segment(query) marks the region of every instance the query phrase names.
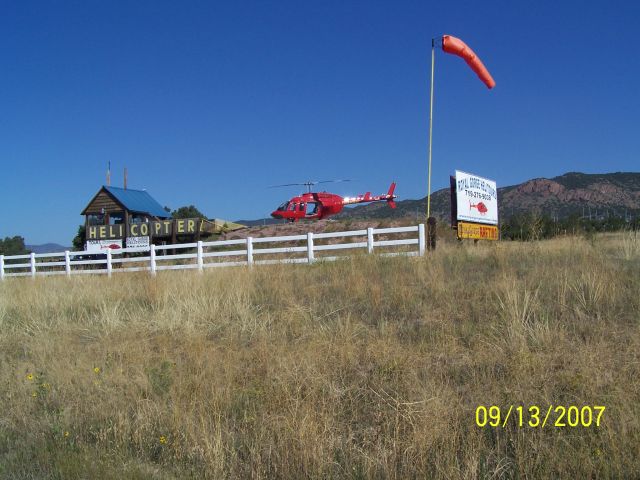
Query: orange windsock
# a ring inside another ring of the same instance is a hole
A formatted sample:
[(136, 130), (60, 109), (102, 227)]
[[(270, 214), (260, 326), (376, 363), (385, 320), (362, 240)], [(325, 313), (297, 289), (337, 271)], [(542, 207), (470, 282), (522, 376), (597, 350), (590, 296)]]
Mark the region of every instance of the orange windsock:
[(473, 51), (472, 49), (461, 40), (455, 37), (448, 35), (444, 35), (442, 39), (442, 48), (444, 52), (456, 55), (464, 59), (465, 61), (487, 87), (491, 89), (495, 86), (495, 82), (491, 75), (477, 55)]

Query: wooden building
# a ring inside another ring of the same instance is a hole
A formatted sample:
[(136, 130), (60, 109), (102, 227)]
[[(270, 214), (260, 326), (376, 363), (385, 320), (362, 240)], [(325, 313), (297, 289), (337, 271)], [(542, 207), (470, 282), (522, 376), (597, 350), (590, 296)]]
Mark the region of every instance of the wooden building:
[(101, 225), (113, 225), (148, 222), (154, 220), (161, 220), (168, 219), (170, 215), (149, 193), (143, 190), (136, 190), (107, 186), (102, 186), (101, 188), (81, 213), (85, 218), (85, 227)]
[(138, 247), (145, 248), (152, 244), (163, 244), (195, 241), (214, 232), (215, 225), (205, 219), (196, 218), (184, 219), (171, 219), (170, 214), (146, 191), (107, 186), (103, 186), (80, 214), (85, 215), (86, 238), (87, 242), (86, 250), (91, 251), (103, 250), (107, 248)]

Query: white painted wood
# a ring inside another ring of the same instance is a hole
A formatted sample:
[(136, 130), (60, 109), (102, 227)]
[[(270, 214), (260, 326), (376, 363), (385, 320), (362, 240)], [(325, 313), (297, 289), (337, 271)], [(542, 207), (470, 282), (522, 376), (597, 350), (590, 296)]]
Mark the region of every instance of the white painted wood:
[[(41, 262), (37, 263), (37, 266), (40, 267), (46, 267), (65, 266), (67, 262), (63, 261), (56, 261), (54, 262)], [(37, 272), (40, 273), (42, 272)]]
[(230, 267), (233, 266), (245, 266), (248, 264), (244, 261), (240, 262), (215, 262), (205, 263), (204, 266), (206, 268)]
[(107, 273), (108, 277), (111, 277), (112, 271), (112, 257), (111, 248), (108, 248), (106, 253), (107, 267)]
[(299, 247), (289, 247), (275, 248), (253, 249), (253, 255), (264, 254), (291, 253), (304, 252), (308, 251), (306, 246), (301, 246)]
[(407, 227), (396, 227), (384, 228), (374, 229), (373, 228), (374, 234), (393, 233), (403, 233), (414, 232), (418, 231), (418, 227), (416, 226), (411, 226)]
[(257, 265), (261, 265), (284, 264), (308, 264), (308, 258), (299, 258), (297, 259), (282, 259), (264, 260), (256, 261), (255, 264)]
[[(142, 248), (132, 248), (106, 252), (106, 259), (95, 260), (73, 259), (87, 255), (97, 255), (86, 251), (8, 256), (0, 256), (0, 279), (11, 276), (61, 275), (84, 274), (108, 274), (124, 272), (149, 271), (153, 275), (160, 270), (176, 270), (213, 268), (229, 266), (310, 263), (321, 261), (330, 261), (349, 257), (341, 256), (316, 256), (317, 252), (332, 250), (345, 250), (365, 248), (371, 254), (375, 247), (388, 247), (418, 244), (418, 252), (387, 252), (382, 255), (389, 256), (407, 255), (411, 256), (424, 255), (426, 242), (425, 226), (421, 224), (417, 226), (347, 231), (315, 234), (311, 232), (303, 235), (240, 239), (158, 246), (150, 245), (150, 249)], [(366, 241), (341, 243), (330, 245), (315, 245), (315, 239), (325, 238), (366, 237)], [(410, 233), (418, 231), (418, 238), (407, 238), (396, 240), (385, 240), (375, 241), (374, 236), (378, 234)], [(273, 258), (258, 261), (254, 259), (255, 255), (284, 255), (306, 252), (306, 258)], [(165, 251), (173, 249), (196, 249), (195, 253), (157, 256), (157, 251)], [(274, 248), (254, 249), (254, 244), (266, 244), (292, 241), (293, 245)], [(241, 244), (245, 249), (216, 251), (205, 251), (205, 248), (226, 247)], [(125, 258), (121, 255), (126, 252), (145, 252), (149, 250), (149, 255), (133, 258)], [(217, 261), (205, 262), (205, 258), (211, 257), (223, 259), (244, 256), (243, 261)], [(65, 261), (38, 262), (37, 259), (62, 257)], [(86, 265), (104, 265), (104, 269), (87, 269), (77, 268)], [(64, 270), (42, 271), (43, 268), (64, 266)], [(27, 258), (29, 263), (11, 263), (7, 264), (7, 260), (13, 261)], [(113, 264), (130, 264), (130, 267), (113, 269)], [(179, 263), (176, 265), (158, 265), (158, 262), (170, 261)], [(20, 269), (29, 269), (26, 271), (11, 272)], [(184, 265), (179, 260), (188, 260)]]
[(32, 265), (29, 263), (23, 263), (19, 264), (5, 264), (4, 268), (7, 269), (26, 268), (28, 268)]
[(150, 267), (146, 266), (142, 267), (130, 267), (122, 268), (114, 270), (114, 273), (130, 272), (149, 271), (150, 271)]
[(401, 240), (391, 240), (375, 241), (374, 244), (375, 247), (382, 246), (390, 246), (409, 245), (413, 245), (418, 244), (418, 239), (403, 239)]
[(166, 270), (171, 270), (192, 269), (196, 269), (197, 265), (193, 264), (190, 264), (186, 265), (157, 265), (156, 269), (157, 271)]
[(106, 260), (102, 259), (100, 260), (75, 260), (71, 261), (71, 265), (73, 266), (86, 265), (97, 265), (106, 264)]
[(335, 232), (319, 233), (314, 235), (316, 239), (331, 238), (343, 237), (352, 236), (362, 236), (367, 235), (367, 230), (357, 230), (355, 231)]
[(208, 242), (203, 242), (203, 247), (207, 248), (208, 247), (226, 246), (231, 245), (236, 245), (245, 244), (247, 240), (243, 239), (233, 239), (231, 240), (214, 241)]
[(252, 237), (247, 237), (246, 241), (247, 247), (246, 246), (247, 252), (247, 262), (250, 267), (253, 263), (253, 246)]
[[(236, 256), (241, 256), (239, 255), (245, 256), (247, 253), (247, 249), (242, 249), (244, 250), (235, 250), (216, 252), (203, 253), (203, 258), (215, 257)], [(247, 243), (246, 242), (243, 238), (243, 243)]]
[[(87, 255), (91, 255), (92, 254), (86, 251), (70, 251), (69, 253), (70, 257), (81, 256)], [(95, 254), (94, 252), (93, 254)]]
[(186, 254), (166, 255), (156, 256), (156, 262), (172, 260), (189, 259), (194, 259), (197, 257), (196, 253), (189, 253), (191, 254)]
[(89, 275), (94, 274), (108, 274), (108, 271), (105, 269), (94, 269), (92, 270), (76, 270), (72, 273), (77, 274)]
[(144, 252), (145, 253), (150, 251), (150, 246), (149, 248), (143, 247), (130, 247), (126, 248), (123, 248), (118, 250), (114, 250), (111, 255), (121, 255), (124, 253), (140, 253)]
[(292, 236), (269, 237), (253, 238), (253, 243), (268, 243), (272, 242), (293, 241), (301, 241), (306, 240), (307, 236), (305, 235), (294, 235)]
[(314, 262), (314, 248), (313, 233), (308, 231), (307, 236), (307, 260), (310, 264)]
[(201, 273), (203, 270), (203, 242), (198, 240), (197, 245), (197, 263), (198, 269)]
[(136, 263), (148, 262), (150, 260), (150, 256), (141, 256), (143, 257), (123, 258), (112, 258), (112, 264)]
[(361, 248), (366, 248), (369, 244), (366, 242), (354, 242), (350, 243), (339, 244), (323, 245), (315, 245), (314, 248), (315, 251), (332, 250), (348, 249)]
[(326, 262), (332, 261), (336, 261), (349, 258), (348, 256), (328, 256), (326, 257), (320, 257), (316, 258), (316, 262), (321, 262), (328, 261)]
[(63, 253), (43, 253), (39, 254), (35, 254), (35, 257), (38, 258), (44, 258), (61, 257), (65, 254)]
[(149, 268), (152, 275), (156, 276), (156, 247), (153, 243), (150, 246), (150, 253), (149, 260), (150, 264)]
[(69, 276), (71, 275), (71, 268), (70, 257), (70, 253), (69, 251), (65, 251), (64, 253), (64, 257), (65, 271), (66, 275)]
[(405, 256), (410, 256), (410, 257), (414, 256), (418, 256), (418, 252), (414, 251), (412, 252), (393, 252), (381, 253), (380, 256), (388, 257)]
[(183, 243), (179, 244), (163, 245), (156, 246), (156, 251), (163, 250), (176, 249), (195, 248), (197, 247), (197, 243), (187, 243), (181, 244)]
[(17, 255), (9, 256), (5, 256), (5, 260), (12, 260), (25, 259), (29, 259), (31, 258), (31, 254), (25, 254), (21, 255)]
[(30, 262), (31, 276), (34, 277), (36, 276), (36, 262), (35, 253), (31, 253), (30, 256)]

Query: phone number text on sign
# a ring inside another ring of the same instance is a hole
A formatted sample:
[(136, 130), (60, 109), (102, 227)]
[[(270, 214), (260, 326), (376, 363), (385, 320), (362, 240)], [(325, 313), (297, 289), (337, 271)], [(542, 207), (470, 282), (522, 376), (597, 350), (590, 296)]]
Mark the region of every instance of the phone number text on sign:
[(492, 200), (492, 196), (485, 193), (476, 192), (478, 191), (465, 190), (467, 197), (475, 199), (485, 200), (489, 201)]
[(510, 405), (506, 412), (497, 406), (488, 406), (479, 405), (475, 411), (475, 419), (477, 427), (506, 427), (510, 421), (519, 427), (543, 428), (547, 426), (560, 428), (567, 427), (600, 427), (606, 407), (597, 405), (591, 406), (575, 406), (549, 405), (547, 409), (534, 405), (528, 406), (516, 405)]

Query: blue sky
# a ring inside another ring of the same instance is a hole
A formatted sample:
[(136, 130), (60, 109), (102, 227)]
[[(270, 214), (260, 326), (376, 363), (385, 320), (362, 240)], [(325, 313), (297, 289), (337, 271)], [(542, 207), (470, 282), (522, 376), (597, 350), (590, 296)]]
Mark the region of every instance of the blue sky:
[(488, 91), (461, 59), (438, 51), (436, 57), (433, 169), (433, 190), (448, 186), (448, 175), (457, 168), (495, 179), (500, 187), (535, 177), (550, 177), (570, 171), (598, 172), (639, 171), (640, 54), (637, 27), (640, 17), (639, 2), (485, 2), (327, 1), (230, 2), (96, 1), (4, 2), (0, 14), (0, 237), (22, 235), (30, 245), (50, 241), (69, 245), (80, 222), (80, 212), (105, 181), (107, 162), (112, 161), (112, 185), (122, 186), (123, 168), (128, 167), (130, 188), (145, 188), (162, 204), (175, 208), (192, 203), (209, 216), (230, 219), (265, 217), (277, 204), (299, 192), (295, 189), (266, 189), (271, 184), (350, 177), (353, 182), (334, 185), (331, 190), (348, 196), (370, 190), (382, 194), (395, 179), (400, 198), (417, 198), (426, 195), (430, 38), (446, 33), (462, 38), (476, 51), (496, 80), (496, 89)]

